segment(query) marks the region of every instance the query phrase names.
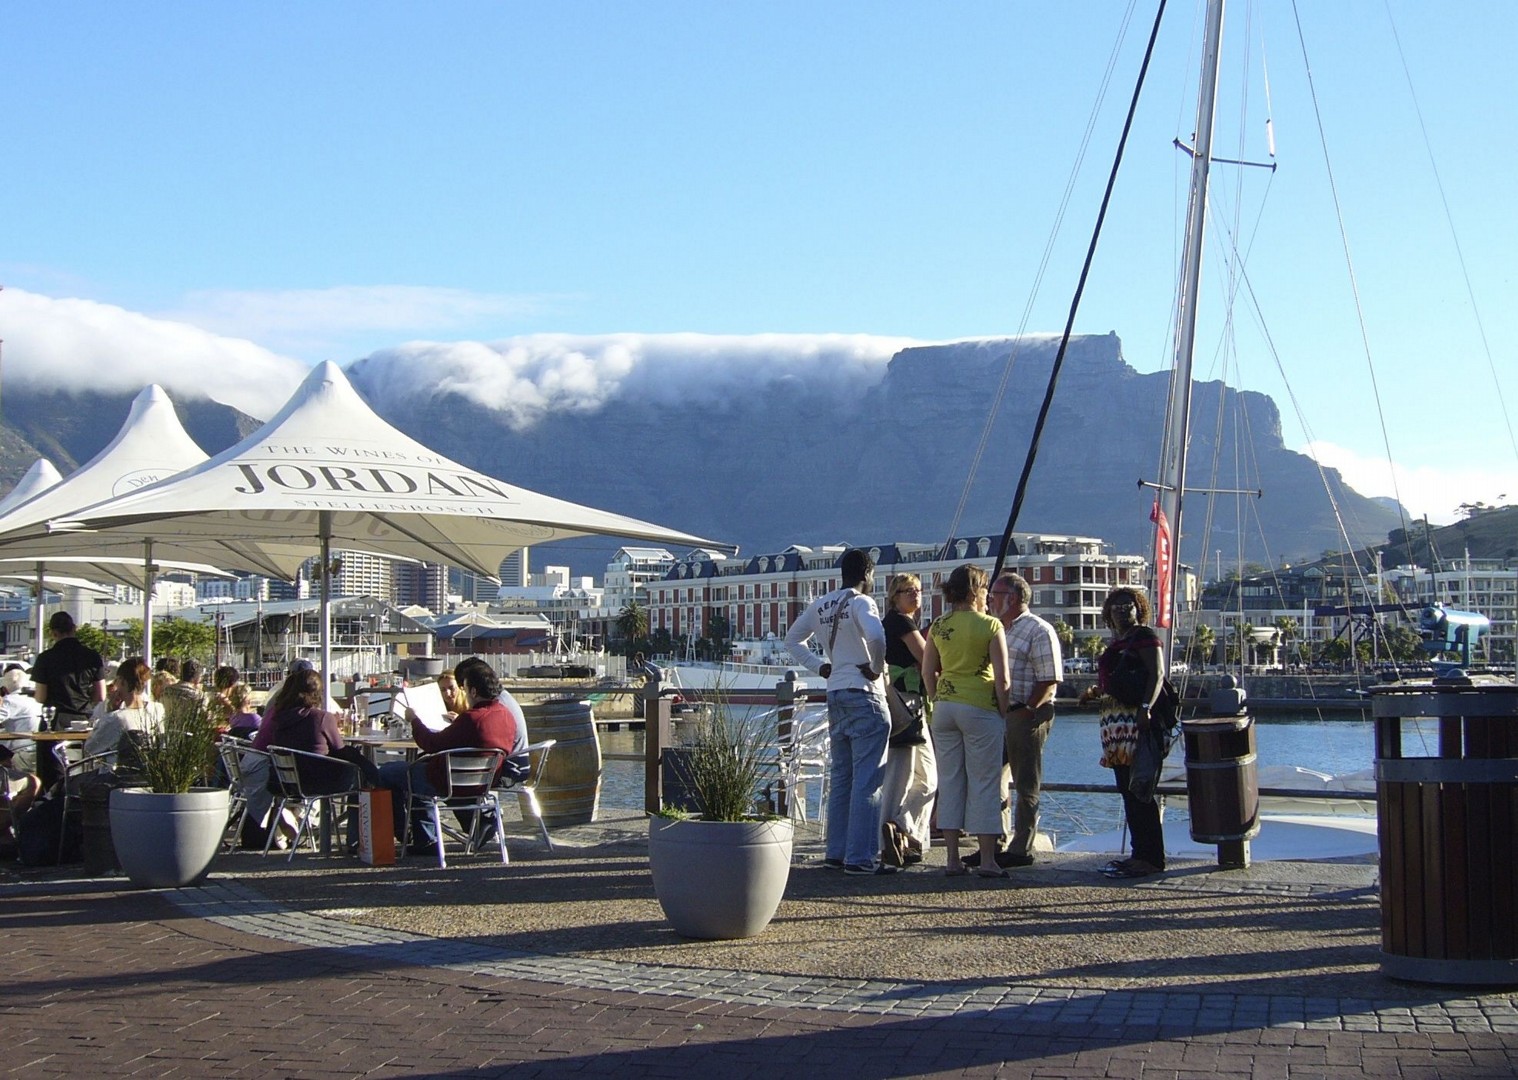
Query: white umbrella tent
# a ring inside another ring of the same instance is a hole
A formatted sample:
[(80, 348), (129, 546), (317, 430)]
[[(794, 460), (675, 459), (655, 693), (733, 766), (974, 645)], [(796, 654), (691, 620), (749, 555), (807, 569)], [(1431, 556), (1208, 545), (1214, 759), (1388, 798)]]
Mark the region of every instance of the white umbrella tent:
[[(212, 563), (259, 571), (282, 578), (293, 579), (305, 555), (295, 547), (267, 552), (233, 537), (221, 542), (189, 541), (154, 535), (74, 535), (49, 532), (47, 521), (157, 482), (207, 460), (207, 455), (185, 432), (166, 393), (155, 384), (139, 393), (115, 438), (92, 459), (66, 478), (38, 488), (27, 498), (12, 503), (0, 519), (0, 560), (14, 567), (16, 559), (36, 565), (38, 596), (38, 650), (46, 646), (41, 627), (41, 587), (47, 564), (66, 565), (69, 571), (94, 580), (123, 580), (144, 590), (144, 653), (151, 657), (151, 598), (157, 569), (181, 569), (203, 574), (222, 574)], [(187, 561), (154, 563), (154, 554)], [(42, 471), (40, 462), (27, 475)]]
[(696, 536), (525, 490), (448, 460), (392, 427), (369, 408), (336, 365), (329, 362), (314, 368), (289, 401), (269, 423), (236, 446), (176, 476), (49, 523), (50, 531), (81, 536), (145, 537), (172, 534), (180, 542), (216, 542), (233, 536), (264, 549), (297, 543), (318, 547), (322, 572), (322, 671), (330, 674), (330, 553), (332, 547), (453, 565), (493, 579), (503, 558), (525, 546), (592, 533), (697, 547), (721, 547)]
[(0, 502), (0, 515), (8, 514), (12, 510), (49, 488), (60, 482), (62, 478), (56, 467), (45, 458), (39, 458), (27, 471), (16, 485)]

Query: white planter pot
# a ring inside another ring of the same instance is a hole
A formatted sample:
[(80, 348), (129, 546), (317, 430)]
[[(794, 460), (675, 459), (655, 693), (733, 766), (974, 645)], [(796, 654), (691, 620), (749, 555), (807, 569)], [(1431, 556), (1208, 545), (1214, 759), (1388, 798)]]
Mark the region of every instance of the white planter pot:
[(230, 792), (225, 789), (195, 789), (183, 794), (160, 794), (141, 788), (124, 788), (111, 791), (109, 808), (113, 843), (121, 867), (135, 886), (150, 888), (179, 887), (198, 881), (208, 873), (218, 851), (228, 821)]
[(783, 896), (791, 865), (793, 826), (789, 820), (713, 822), (654, 817), (650, 819), (649, 852), (655, 892), (663, 911), (677, 933), (685, 937), (703, 939), (734, 939), (755, 936), (769, 924)]

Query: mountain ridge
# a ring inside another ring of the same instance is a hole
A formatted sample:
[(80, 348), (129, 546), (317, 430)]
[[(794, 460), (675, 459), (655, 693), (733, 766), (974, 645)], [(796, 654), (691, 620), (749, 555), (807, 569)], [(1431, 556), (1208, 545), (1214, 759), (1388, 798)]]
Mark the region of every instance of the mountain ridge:
[[(746, 553), (772, 552), (791, 544), (935, 542), (962, 535), (1002, 532), (1059, 340), (1053, 335), (904, 346), (878, 371), (847, 369), (810, 383), (791, 374), (742, 381), (731, 366), (722, 371), (724, 393), (683, 394), (680, 384), (663, 386), (650, 398), (613, 390), (596, 406), (546, 410), (530, 424), (471, 399), (468, 381), (419, 377), (405, 383), (409, 368), (394, 357), (360, 359), (347, 369), (356, 388), (395, 427), (468, 467), (533, 490), (740, 545)], [(1148, 514), (1153, 495), (1136, 483), (1154, 475), (1169, 374), (1139, 372), (1126, 362), (1115, 333), (1072, 338), (1017, 530), (1102, 537), (1121, 553), (1146, 553), (1151, 542)], [(1195, 426), (1188, 486), (1264, 487), (1265, 498), (1248, 501), (1261, 529), (1246, 529), (1243, 558), (1269, 564), (1345, 547), (1316, 464), (1282, 445), (1279, 410), (1267, 395), (1200, 381), (1193, 390)], [(0, 485), (10, 487), (41, 453), (67, 474), (109, 442), (126, 414), (131, 396), (19, 389), (6, 393), (0, 442)], [(222, 404), (178, 396), (175, 411), (207, 454), (215, 454), (253, 430), (259, 422)], [(1395, 509), (1352, 492), (1331, 468), (1326, 474), (1354, 546), (1381, 542), (1401, 522)], [(1240, 551), (1231, 500), (1203, 541), (1206, 498), (1188, 499), (1181, 553), (1194, 564), (1221, 548), (1232, 563)], [(533, 556), (533, 563), (569, 563), (577, 574), (599, 574), (619, 542), (590, 538)], [(1246, 470), (1234, 460), (1231, 437), (1225, 430), (1213, 483), (1214, 421), (1217, 408), (1247, 418), (1254, 440)], [(1012, 353), (1016, 356), (972, 483), (965, 481)], [(1246, 485), (1231, 481), (1246, 472), (1258, 478)]]

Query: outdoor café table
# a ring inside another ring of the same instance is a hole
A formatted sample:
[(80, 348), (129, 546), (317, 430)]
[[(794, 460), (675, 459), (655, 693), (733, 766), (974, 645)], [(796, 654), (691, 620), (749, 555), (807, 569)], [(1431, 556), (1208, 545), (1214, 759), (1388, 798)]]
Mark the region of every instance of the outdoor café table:
[(414, 760), (420, 752), (414, 741), (407, 739), (395, 739), (385, 735), (358, 735), (345, 737), (345, 743), (357, 747), (370, 761), (374, 761), (380, 752), (404, 753), (408, 762)]

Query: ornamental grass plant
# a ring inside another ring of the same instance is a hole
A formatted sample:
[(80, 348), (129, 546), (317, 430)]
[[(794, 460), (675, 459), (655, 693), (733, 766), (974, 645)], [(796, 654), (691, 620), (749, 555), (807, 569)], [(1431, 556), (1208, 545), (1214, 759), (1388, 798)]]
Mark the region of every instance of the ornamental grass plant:
[(203, 698), (173, 695), (163, 702), (165, 713), (162, 727), (135, 734), (136, 761), (132, 763), (144, 786), (158, 794), (183, 794), (196, 787), (212, 786), (214, 782), (219, 727), (210, 707)]
[(704, 820), (730, 822), (755, 819), (756, 799), (766, 774), (772, 771), (772, 755), (770, 751), (770, 733), (753, 720), (736, 715), (730, 706), (725, 690), (719, 687), (710, 710), (697, 726), (688, 744), (691, 785)]

